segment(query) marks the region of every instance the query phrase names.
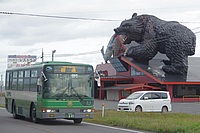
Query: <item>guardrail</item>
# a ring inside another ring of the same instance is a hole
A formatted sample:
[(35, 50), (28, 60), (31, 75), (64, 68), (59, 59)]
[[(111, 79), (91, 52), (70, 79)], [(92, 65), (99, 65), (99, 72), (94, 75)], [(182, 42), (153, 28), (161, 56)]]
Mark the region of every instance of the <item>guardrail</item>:
[(184, 95), (182, 98), (182, 102), (189, 101), (187, 100), (192, 101), (190, 100), (194, 101), (192, 100), (198, 100), (196, 101), (200, 102), (200, 95)]

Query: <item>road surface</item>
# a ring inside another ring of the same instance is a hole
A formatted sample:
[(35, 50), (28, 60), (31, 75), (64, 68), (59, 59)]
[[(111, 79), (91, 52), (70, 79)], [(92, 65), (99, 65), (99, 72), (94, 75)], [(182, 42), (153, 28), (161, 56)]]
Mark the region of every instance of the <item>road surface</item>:
[(86, 123), (84, 122), (80, 124), (74, 124), (73, 121), (63, 120), (65, 119), (47, 121), (43, 121), (39, 124), (36, 124), (29, 121), (29, 119), (13, 119), (11, 114), (7, 112), (4, 108), (0, 108), (0, 133), (146, 133), (144, 132), (137, 131), (131, 130), (111, 127), (94, 124)]
[[(28, 120), (30, 119), (13, 119), (11, 114), (7, 112), (4, 108), (0, 108), (0, 133), (80, 133), (78, 132), (85, 133), (146, 133), (148, 132), (144, 132), (131, 130), (119, 128), (104, 126), (96, 124), (92, 124), (84, 122), (80, 124), (74, 124), (73, 121), (63, 120), (65, 119), (46, 121), (41, 122), (43, 123), (37, 124), (33, 123)], [(197, 103), (172, 103), (172, 107), (173, 111), (172, 112), (188, 113), (193, 114), (200, 114), (200, 102), (195, 102)], [(101, 110), (102, 108), (102, 104), (104, 104), (104, 108), (107, 109), (116, 109), (118, 101), (113, 101), (101, 100), (95, 99), (95, 109), (97, 110)], [(0, 103), (4, 100), (0, 99)]]

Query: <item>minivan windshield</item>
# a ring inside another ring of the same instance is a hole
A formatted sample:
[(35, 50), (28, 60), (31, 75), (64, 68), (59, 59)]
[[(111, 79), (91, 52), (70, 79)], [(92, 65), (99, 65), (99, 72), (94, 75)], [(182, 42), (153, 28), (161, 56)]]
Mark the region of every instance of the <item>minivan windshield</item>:
[(136, 99), (140, 97), (143, 93), (133, 93), (126, 98), (128, 100)]

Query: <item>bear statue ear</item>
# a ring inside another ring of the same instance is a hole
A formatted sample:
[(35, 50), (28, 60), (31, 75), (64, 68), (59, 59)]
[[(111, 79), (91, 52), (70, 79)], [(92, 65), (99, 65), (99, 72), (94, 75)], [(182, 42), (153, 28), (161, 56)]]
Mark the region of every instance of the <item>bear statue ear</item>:
[(137, 15), (137, 13), (133, 13), (132, 18), (136, 17)]

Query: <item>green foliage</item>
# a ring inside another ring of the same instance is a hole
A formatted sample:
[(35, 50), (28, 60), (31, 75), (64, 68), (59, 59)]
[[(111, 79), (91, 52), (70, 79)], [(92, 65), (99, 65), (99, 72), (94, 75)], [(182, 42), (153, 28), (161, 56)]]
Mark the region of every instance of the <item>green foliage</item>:
[(103, 118), (102, 116), (102, 112), (100, 111), (95, 111), (95, 115), (93, 119), (84, 119), (84, 121), (93, 123), (106, 125), (111, 126), (120, 127), (129, 129), (140, 130), (150, 131), (160, 133), (199, 133), (200, 131), (200, 115), (187, 114), (181, 113), (150, 113), (122, 112), (118, 112), (114, 110), (105, 110), (105, 114)]
[(2, 104), (0, 104), (0, 107), (4, 108), (4, 105)]

